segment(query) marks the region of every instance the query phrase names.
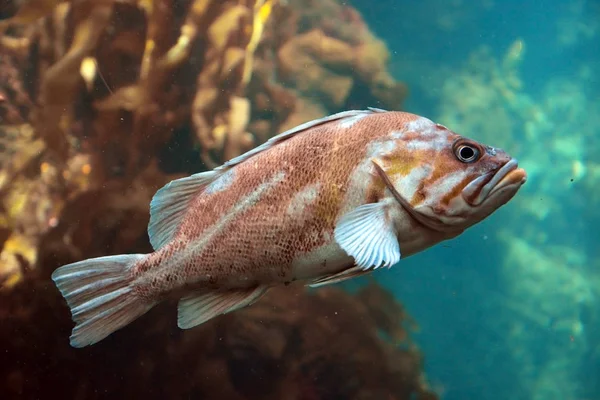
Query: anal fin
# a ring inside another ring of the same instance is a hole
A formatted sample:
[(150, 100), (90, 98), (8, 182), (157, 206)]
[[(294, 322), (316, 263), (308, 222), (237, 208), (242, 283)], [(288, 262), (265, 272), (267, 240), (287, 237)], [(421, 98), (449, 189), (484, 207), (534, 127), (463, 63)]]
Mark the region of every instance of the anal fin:
[(182, 298), (179, 302), (178, 307), (178, 326), (182, 329), (188, 329), (201, 324), (219, 315), (231, 312), (250, 305), (262, 297), (269, 288), (265, 286), (251, 287), (253, 288), (228, 290), (205, 292), (199, 293), (197, 292)]
[(366, 274), (371, 271), (365, 270), (358, 266), (353, 267), (335, 274), (326, 276), (315, 280), (308, 284), (309, 287), (314, 288), (337, 283), (353, 278), (361, 276)]

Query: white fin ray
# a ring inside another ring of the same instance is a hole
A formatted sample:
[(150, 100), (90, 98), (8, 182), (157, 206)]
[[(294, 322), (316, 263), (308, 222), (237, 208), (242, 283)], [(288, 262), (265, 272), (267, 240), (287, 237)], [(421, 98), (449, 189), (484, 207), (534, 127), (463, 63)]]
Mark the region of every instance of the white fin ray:
[(315, 280), (307, 285), (312, 288), (317, 288), (323, 286), (337, 283), (348, 280), (352, 278), (359, 277), (369, 272), (357, 266), (355, 266), (350, 268), (334, 274), (319, 278)]
[(334, 230), (334, 237), (341, 248), (354, 258), (357, 266), (363, 270), (376, 269), (380, 267), (390, 267), (398, 262), (401, 257), (400, 249), (395, 230), (387, 215), (386, 204), (382, 203), (370, 203), (358, 207), (340, 218)]
[(73, 330), (70, 340), (71, 346), (79, 348), (96, 343), (139, 317), (153, 307), (154, 303), (148, 303), (134, 295), (132, 288), (132, 277), (129, 270), (145, 255), (137, 254), (131, 255), (120, 255), (94, 258), (63, 266), (53, 272), (52, 278), (71, 310), (72, 318), (76, 325)]
[(216, 291), (199, 293), (194, 293), (183, 298), (179, 301), (178, 308), (178, 326), (182, 329), (188, 329), (201, 324), (219, 315), (231, 312), (250, 305), (264, 295), (268, 288), (264, 286), (253, 287), (253, 288), (222, 291)]
[(388, 112), (389, 111), (380, 108), (372, 107), (367, 107), (367, 109), (373, 112), (382, 113)]
[(372, 108), (368, 108), (367, 110), (351, 110), (341, 112), (307, 122), (290, 129), (273, 137), (261, 145), (247, 152), (228, 161), (221, 166), (216, 168), (215, 171), (217, 171), (237, 165), (253, 156), (270, 148), (292, 137), (297, 134), (312, 128), (332, 121), (344, 119), (353, 118), (359, 115), (365, 115), (382, 112), (386, 112), (384, 110)]
[(213, 171), (208, 171), (171, 181), (156, 192), (150, 204), (150, 221), (148, 227), (148, 235), (152, 245), (155, 250), (159, 249), (171, 240), (177, 228), (180, 224), (194, 196), (205, 188), (221, 175)]

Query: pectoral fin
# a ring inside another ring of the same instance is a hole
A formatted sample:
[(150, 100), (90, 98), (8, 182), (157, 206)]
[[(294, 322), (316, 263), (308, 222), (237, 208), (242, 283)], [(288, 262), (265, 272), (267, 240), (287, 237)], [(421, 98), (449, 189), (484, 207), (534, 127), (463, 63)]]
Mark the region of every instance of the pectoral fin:
[(388, 216), (387, 205), (380, 202), (362, 205), (341, 217), (334, 231), (334, 237), (341, 248), (354, 258), (357, 266), (364, 270), (374, 269), (384, 266), (390, 267), (398, 262), (401, 256), (400, 249), (393, 223)]

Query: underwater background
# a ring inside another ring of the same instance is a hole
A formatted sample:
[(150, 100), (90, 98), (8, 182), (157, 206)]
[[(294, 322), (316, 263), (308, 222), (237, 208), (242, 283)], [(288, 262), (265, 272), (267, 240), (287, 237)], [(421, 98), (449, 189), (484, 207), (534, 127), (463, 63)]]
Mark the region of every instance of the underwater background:
[[(0, 398), (384, 399), (600, 399), (600, 133), (600, 1), (537, 1), (247, 0), (151, 0), (105, 1), (11, 0), (0, 5)], [(72, 326), (69, 311), (49, 277), (55, 268), (70, 262), (101, 255), (151, 251), (146, 232), (149, 201), (156, 190), (172, 179), (212, 168), (297, 124), (339, 111), (372, 106), (421, 114), (461, 134), (508, 150), (528, 172), (528, 182), (510, 203), (462, 235), (370, 276), (323, 289), (281, 288), (254, 305), (184, 332), (176, 327), (175, 304), (165, 304), (93, 347), (72, 349), (67, 342)]]

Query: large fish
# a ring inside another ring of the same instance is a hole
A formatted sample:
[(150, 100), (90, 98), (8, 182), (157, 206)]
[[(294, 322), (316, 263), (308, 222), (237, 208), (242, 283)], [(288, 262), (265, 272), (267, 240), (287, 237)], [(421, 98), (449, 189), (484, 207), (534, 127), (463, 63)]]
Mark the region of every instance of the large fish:
[(271, 287), (299, 280), (314, 286), (337, 282), (364, 274), (381, 267), (391, 267), (404, 258), (457, 235), (488, 216), (513, 197), (526, 179), (526, 172), (506, 152), (463, 137), (423, 117), (407, 113), (369, 109), (343, 112), (300, 125), (213, 170), (172, 181), (157, 192), (150, 205), (149, 237), (155, 251), (150, 254), (116, 255), (85, 260), (58, 268), (51, 276), (70, 307), (75, 325), (71, 337), (71, 346), (81, 347), (95, 343), (144, 314), (160, 301), (173, 296), (179, 297), (178, 326), (184, 329), (196, 326), (214, 317), (246, 306), (256, 301)]

